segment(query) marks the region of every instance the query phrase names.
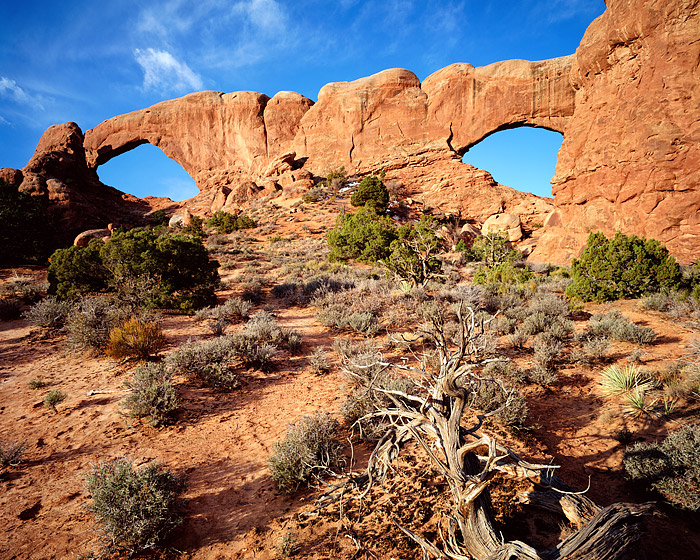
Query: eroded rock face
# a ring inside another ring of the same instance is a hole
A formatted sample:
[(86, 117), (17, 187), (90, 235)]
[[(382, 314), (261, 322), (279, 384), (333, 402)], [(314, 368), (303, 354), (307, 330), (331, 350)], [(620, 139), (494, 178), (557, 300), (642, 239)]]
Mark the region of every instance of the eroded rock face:
[[(387, 179), (426, 206), (483, 223), (492, 214), (515, 213), (527, 223), (545, 224), (528, 243), (534, 260), (566, 262), (583, 247), (589, 230), (620, 231), (658, 238), (683, 260), (700, 257), (700, 64), (700, 0), (608, 0), (606, 12), (590, 25), (575, 55), (539, 62), (512, 60), (477, 68), (465, 63), (453, 64), (434, 73), (421, 83), (410, 70), (392, 69), (355, 81), (328, 84), (321, 89), (317, 104), (294, 92), (281, 92), (271, 98), (256, 92), (199, 92), (110, 119), (82, 135), (74, 123), (49, 128), (25, 170), (0, 170), (0, 174), (37, 193), (48, 193), (51, 200), (65, 209), (80, 208), (83, 200), (97, 201), (109, 191), (98, 181), (94, 170), (105, 161), (149, 141), (187, 169), (201, 193), (183, 205), (198, 213), (245, 205), (246, 201), (309, 188), (317, 178), (343, 165), (349, 174), (386, 173)], [(498, 185), (487, 172), (461, 163), (461, 155), (490, 133), (517, 126), (543, 127), (564, 134), (554, 179), (554, 202)], [(91, 213), (67, 211), (66, 223)], [(105, 225), (81, 223), (81, 229)]]
[(602, 231), (609, 235), (619, 230), (660, 240), (677, 256), (686, 261), (700, 257), (700, 42), (700, 2), (692, 0), (609, 0), (607, 11), (590, 25), (576, 53), (570, 79), (576, 91), (574, 113), (566, 129), (553, 180), (553, 192), (557, 209), (547, 222), (532, 258), (565, 263), (578, 253), (590, 231)]
[(22, 171), (2, 169), (3, 176), (20, 190), (45, 198), (54, 217), (58, 242), (70, 243), (77, 233), (89, 229), (104, 227), (110, 222), (129, 223), (137, 222), (142, 214), (148, 210), (148, 204), (134, 197), (102, 184), (95, 171), (87, 166), (83, 144), (83, 134), (76, 122), (50, 126), (42, 135), (33, 156)]

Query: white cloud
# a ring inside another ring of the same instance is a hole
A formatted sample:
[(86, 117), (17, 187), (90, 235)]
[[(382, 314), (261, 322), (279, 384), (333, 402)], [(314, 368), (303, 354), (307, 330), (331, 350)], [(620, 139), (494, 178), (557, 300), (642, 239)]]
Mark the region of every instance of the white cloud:
[(279, 4), (274, 0), (251, 0), (237, 4), (233, 11), (239, 10), (246, 14), (251, 24), (259, 30), (266, 32), (279, 33), (285, 31), (286, 25), (286, 18), (284, 13)]
[(39, 110), (44, 110), (44, 107), (41, 96), (29, 94), (14, 81), (6, 77), (0, 77), (0, 97), (8, 98), (19, 104), (29, 106)]
[(0, 126), (13, 126), (12, 123), (0, 115)]
[(135, 49), (134, 56), (144, 72), (143, 88), (147, 90), (151, 89), (163, 92), (171, 91), (180, 92), (195, 91), (203, 89), (203, 83), (201, 77), (189, 68), (187, 64), (179, 61), (167, 51), (150, 48), (145, 50)]

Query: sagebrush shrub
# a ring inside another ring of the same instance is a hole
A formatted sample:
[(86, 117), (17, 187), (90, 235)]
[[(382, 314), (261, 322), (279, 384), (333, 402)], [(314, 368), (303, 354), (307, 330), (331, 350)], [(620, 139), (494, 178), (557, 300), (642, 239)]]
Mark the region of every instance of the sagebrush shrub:
[(134, 469), (132, 462), (125, 458), (120, 458), (93, 464), (86, 478), (87, 491), (92, 495), (92, 501), (88, 508), (95, 516), (98, 523), (103, 544), (107, 550), (132, 554), (155, 547), (176, 527), (183, 521), (177, 513), (178, 496), (184, 488), (184, 482), (159, 463), (150, 463), (138, 469)]
[(156, 322), (136, 317), (131, 317), (120, 326), (110, 332), (105, 351), (108, 357), (117, 359), (130, 358), (145, 359), (158, 353), (165, 346), (165, 338), (160, 327)]
[(500, 384), (490, 379), (482, 379), (471, 393), (470, 398), (470, 407), (477, 409), (485, 413), (492, 412), (505, 405), (506, 406), (493, 417), (497, 422), (506, 426), (519, 427), (523, 425), (527, 418), (528, 413), (528, 409), (525, 398), (514, 389)]
[(644, 345), (653, 343), (656, 337), (656, 333), (653, 328), (645, 326), (638, 325), (628, 320), (617, 311), (612, 311), (607, 313), (597, 314), (592, 315), (588, 323), (588, 329), (594, 336), (611, 338), (618, 341), (625, 342), (630, 342)]
[(290, 426), (284, 438), (274, 444), (273, 453), (268, 459), (268, 466), (271, 476), (281, 491), (288, 493), (294, 493), (303, 483), (308, 483), (315, 474), (341, 466), (343, 462), (341, 452), (343, 447), (336, 439), (339, 427), (337, 421), (328, 413), (316, 413), (315, 415), (302, 417), (297, 423)]
[(66, 320), (66, 329), (68, 333), (68, 345), (75, 350), (100, 350), (105, 347), (109, 339), (110, 332), (121, 324), (128, 318), (129, 310), (121, 306), (119, 302), (109, 295), (86, 296), (76, 304)]
[(49, 296), (34, 304), (30, 309), (24, 313), (24, 317), (31, 323), (37, 326), (49, 329), (56, 329), (62, 327), (73, 308), (74, 304), (69, 301), (63, 301), (54, 296)]
[(644, 481), (653, 489), (659, 492), (675, 506), (692, 511), (700, 511), (700, 424), (689, 424), (670, 434), (661, 443), (638, 443), (626, 449), (623, 461), (623, 465), (630, 478)]
[(165, 359), (165, 363), (169, 371), (179, 373), (191, 379), (196, 379), (205, 385), (215, 388), (230, 389), (237, 387), (239, 383), (238, 376), (230, 366), (236, 354), (233, 338), (229, 336), (224, 336), (210, 341), (200, 342), (193, 342), (189, 341), (167, 355)]
[(7, 468), (11, 466), (17, 466), (21, 461), (23, 456), (27, 449), (26, 440), (21, 442), (12, 442), (12, 443), (0, 440), (0, 473)]
[(146, 363), (136, 368), (130, 381), (125, 382), (125, 386), (131, 390), (131, 394), (125, 398), (123, 405), (128, 411), (129, 416), (139, 418), (148, 418), (152, 425), (157, 426), (164, 424), (172, 413), (178, 408), (179, 404), (176, 390), (172, 382), (171, 375), (163, 363)]

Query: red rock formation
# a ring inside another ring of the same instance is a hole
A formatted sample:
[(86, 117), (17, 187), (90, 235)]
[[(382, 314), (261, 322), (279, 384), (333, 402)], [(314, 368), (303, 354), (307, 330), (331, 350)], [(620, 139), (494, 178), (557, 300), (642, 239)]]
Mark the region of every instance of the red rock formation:
[(700, 2), (693, 0), (607, 0), (607, 11), (590, 25), (575, 55), (571, 78), (576, 93), (574, 114), (566, 128), (553, 182), (553, 192), (557, 209), (547, 222), (532, 258), (543, 261), (567, 262), (585, 243), (588, 232), (601, 230), (610, 235), (618, 230), (660, 240), (677, 256), (686, 261), (700, 257)]
[(88, 168), (83, 147), (83, 133), (75, 122), (49, 127), (42, 136), (33, 156), (23, 170), (2, 169), (2, 175), (19, 189), (45, 198), (55, 218), (57, 241), (66, 243), (71, 242), (77, 233), (87, 229), (106, 226), (109, 222), (126, 223), (137, 223), (143, 213), (149, 210), (149, 205), (132, 196), (102, 184), (93, 169)]
[[(50, 128), (25, 170), (2, 170), (0, 174), (37, 192), (50, 192), (53, 201), (65, 205), (64, 195), (74, 204), (103, 192), (94, 171), (100, 164), (143, 143), (153, 143), (189, 171), (201, 193), (185, 204), (196, 213), (243, 204), (248, 197), (272, 197), (282, 189), (303, 189), (314, 183), (311, 178), (343, 165), (349, 173), (387, 173), (387, 179), (402, 187), (414, 198), (444, 212), (484, 220), (494, 214), (506, 212), (546, 224), (537, 234), (533, 259), (566, 262), (579, 251), (590, 230), (634, 233), (659, 239), (684, 260), (700, 257), (700, 99), (700, 0), (609, 0), (606, 12), (590, 25), (575, 55), (539, 62), (512, 60), (477, 68), (467, 64), (453, 64), (432, 74), (422, 82), (409, 70), (393, 69), (354, 81), (329, 84), (321, 89), (317, 103), (292, 92), (280, 92), (272, 98), (253, 92), (200, 92), (109, 119), (82, 136), (73, 124), (55, 138)], [(554, 180), (555, 212), (550, 200), (524, 194), (495, 183), (488, 173), (461, 163), (460, 158), (471, 146), (495, 131), (518, 126), (543, 127), (565, 135)], [(78, 181), (67, 185), (73, 173)]]

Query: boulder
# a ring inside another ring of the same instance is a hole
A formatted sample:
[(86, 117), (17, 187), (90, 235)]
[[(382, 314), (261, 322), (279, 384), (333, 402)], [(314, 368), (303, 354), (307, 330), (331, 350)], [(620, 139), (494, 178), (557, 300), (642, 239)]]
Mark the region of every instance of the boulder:
[(523, 236), (520, 217), (514, 214), (502, 213), (495, 214), (486, 219), (482, 226), (481, 231), (482, 235), (486, 235), (490, 233), (505, 233), (509, 242), (515, 242), (520, 240)]
[(103, 228), (99, 229), (94, 229), (85, 231), (79, 234), (75, 239), (73, 245), (79, 247), (87, 247), (89, 243), (92, 239), (108, 239), (111, 235), (111, 230), (108, 228)]

